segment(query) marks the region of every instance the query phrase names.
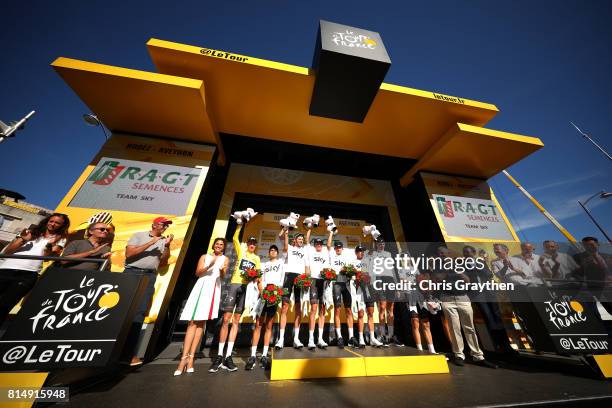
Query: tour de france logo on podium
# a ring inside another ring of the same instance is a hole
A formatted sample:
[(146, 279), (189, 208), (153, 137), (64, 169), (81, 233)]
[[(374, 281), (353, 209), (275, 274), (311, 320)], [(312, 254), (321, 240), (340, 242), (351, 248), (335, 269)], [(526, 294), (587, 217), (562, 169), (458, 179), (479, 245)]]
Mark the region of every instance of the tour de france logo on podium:
[(134, 299), (140, 283), (140, 277), (108, 272), (76, 270), (60, 268), (49, 268), (35, 287), (14, 321), (10, 323), (7, 333), (0, 341), (0, 366), (4, 371), (49, 369), (54, 368), (103, 366), (118, 356), (134, 311)]
[(539, 304), (538, 308), (544, 324), (557, 351), (561, 353), (606, 353), (609, 349), (609, 342), (608, 335), (605, 329), (585, 305), (583, 301), (577, 300), (570, 296), (557, 294), (555, 290), (548, 290), (549, 299)]

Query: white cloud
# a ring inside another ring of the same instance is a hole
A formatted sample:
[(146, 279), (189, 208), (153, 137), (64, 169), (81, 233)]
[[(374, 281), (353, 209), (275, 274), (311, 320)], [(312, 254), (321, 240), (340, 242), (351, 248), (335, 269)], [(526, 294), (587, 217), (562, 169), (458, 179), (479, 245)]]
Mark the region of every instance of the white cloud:
[(535, 192), (546, 190), (559, 187), (563, 187), (566, 188), (571, 185), (581, 183), (585, 181), (600, 177), (600, 176), (604, 175), (601, 171), (591, 173), (567, 179), (562, 179), (558, 181), (547, 184), (542, 185), (528, 188), (528, 191), (533, 194)]
[[(589, 194), (581, 194), (566, 198), (556, 198), (552, 196), (547, 197), (547, 201), (552, 203), (548, 206), (541, 203), (548, 212), (559, 222), (563, 221), (578, 215), (584, 213), (581, 207), (579, 206), (578, 201), (583, 201), (589, 197)], [(536, 209), (534, 205), (526, 197), (521, 196), (525, 202), (513, 208), (512, 212), (517, 229), (524, 231), (550, 224), (550, 221)], [(589, 202), (589, 208), (590, 210), (599, 206), (606, 204), (605, 200), (598, 200)]]

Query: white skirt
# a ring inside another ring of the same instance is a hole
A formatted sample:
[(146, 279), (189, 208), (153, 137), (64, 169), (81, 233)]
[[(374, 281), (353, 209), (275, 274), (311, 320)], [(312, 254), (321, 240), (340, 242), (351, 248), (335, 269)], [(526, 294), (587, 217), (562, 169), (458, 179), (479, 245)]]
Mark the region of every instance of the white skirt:
[(221, 289), (220, 280), (216, 273), (217, 276), (205, 275), (198, 278), (188, 298), (179, 320), (188, 321), (194, 320), (197, 321), (209, 320), (217, 318), (219, 310)]

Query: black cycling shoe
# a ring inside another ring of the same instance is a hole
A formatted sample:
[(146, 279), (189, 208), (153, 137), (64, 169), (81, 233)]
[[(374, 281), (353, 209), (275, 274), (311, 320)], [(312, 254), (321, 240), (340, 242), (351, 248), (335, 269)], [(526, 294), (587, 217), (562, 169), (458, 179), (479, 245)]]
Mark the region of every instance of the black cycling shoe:
[(356, 338), (355, 337), (351, 337), (348, 342), (348, 345), (353, 348), (357, 348), (358, 346), (358, 342)]
[(344, 342), (343, 338), (341, 337), (340, 336), (337, 340), (337, 344), (338, 348), (343, 349), (345, 345)]
[(245, 368), (245, 370), (253, 370), (253, 369), (256, 364), (256, 357), (252, 356), (248, 358)]
[(264, 369), (268, 369), (270, 365), (270, 358), (267, 356), (262, 356), (260, 360), (260, 367)]
[(387, 336), (381, 336), (380, 340), (383, 344), (383, 347), (390, 347), (389, 344), (389, 340)]
[(228, 358), (227, 356), (223, 362), (223, 363), (222, 367), (227, 370), (231, 372), (235, 371), (238, 369), (234, 363), (232, 358), (230, 355)]
[(403, 347), (404, 345), (398, 338), (395, 334), (394, 336), (392, 336), (389, 342), (392, 345), (398, 347)]
[(214, 373), (218, 371), (221, 367), (223, 362), (223, 357), (219, 355), (217, 355), (214, 359), (212, 364), (208, 371), (212, 373)]

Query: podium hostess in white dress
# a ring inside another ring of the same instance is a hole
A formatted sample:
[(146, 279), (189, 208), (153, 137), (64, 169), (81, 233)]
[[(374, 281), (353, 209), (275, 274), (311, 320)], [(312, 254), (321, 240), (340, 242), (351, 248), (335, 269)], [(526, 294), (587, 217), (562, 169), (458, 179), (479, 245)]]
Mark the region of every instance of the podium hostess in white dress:
[(195, 273), (198, 278), (189, 296), (179, 320), (189, 321), (184, 342), (182, 356), (177, 369), (174, 373), (175, 377), (185, 372), (194, 373), (193, 363), (195, 353), (205, 330), (205, 321), (217, 318), (220, 302), (221, 282), (228, 268), (229, 259), (224, 255), (226, 241), (222, 238), (215, 238), (213, 245), (213, 254), (205, 254), (200, 257)]

